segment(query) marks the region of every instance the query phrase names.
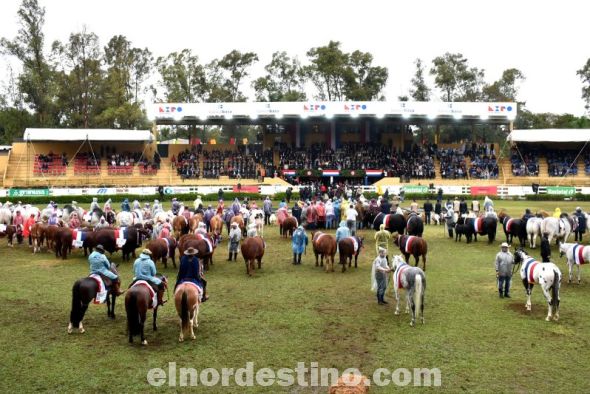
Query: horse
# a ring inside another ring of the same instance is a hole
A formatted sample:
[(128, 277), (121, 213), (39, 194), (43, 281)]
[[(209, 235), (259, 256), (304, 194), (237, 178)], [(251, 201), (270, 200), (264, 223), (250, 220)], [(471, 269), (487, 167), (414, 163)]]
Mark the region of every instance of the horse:
[(141, 345), (148, 345), (144, 335), (144, 325), (147, 318), (147, 313), (148, 309), (153, 309), (153, 331), (157, 331), (157, 312), (159, 305), (163, 305), (166, 301), (162, 301), (163, 293), (168, 287), (166, 277), (158, 275), (164, 285), (162, 290), (158, 290), (154, 298), (152, 294), (154, 291), (150, 284), (144, 281), (138, 281), (129, 288), (125, 297), (125, 306), (127, 318), (128, 333), (129, 343), (133, 343), (133, 336), (141, 335)]
[(10, 225), (12, 221), (12, 212), (6, 205), (0, 208), (0, 224)]
[(355, 268), (358, 267), (357, 263), (360, 252), (363, 247), (363, 237), (355, 236), (349, 236), (341, 239), (338, 243), (338, 247), (340, 259), (340, 264), (342, 264), (342, 272), (346, 272), (346, 264), (348, 260), (348, 267), (350, 268), (352, 264), (352, 258), (354, 257)]
[(585, 246), (575, 243), (562, 243), (559, 245), (560, 257), (566, 256), (567, 260), (569, 274), (569, 278), (568, 283), (572, 283), (573, 272), (573, 268), (575, 264), (577, 267), (577, 273), (578, 285), (581, 281), (581, 265), (590, 263), (590, 246)]
[(199, 308), (203, 292), (202, 288), (191, 282), (186, 282), (179, 284), (174, 293), (176, 309), (180, 319), (180, 329), (179, 342), (184, 342), (184, 332), (190, 329), (190, 335), (192, 340), (196, 339), (193, 329), (198, 327), (198, 320)]
[(167, 268), (167, 261), (169, 257), (171, 257), (174, 268), (176, 268), (175, 257), (175, 251), (177, 246), (177, 242), (175, 238), (171, 237), (161, 238), (149, 241), (146, 246), (152, 253), (152, 258), (155, 263), (161, 258), (163, 265), (164, 263), (164, 268)]
[(203, 215), (199, 213), (192, 216), (189, 220), (189, 229), (191, 233), (194, 233), (197, 229), (200, 222), (203, 222)]
[(222, 216), (222, 218), (226, 226), (227, 231), (228, 235), (231, 230), (231, 220), (234, 216), (234, 213), (232, 209), (227, 209)]
[(373, 221), (373, 229), (379, 232), (380, 225), (385, 223), (385, 229), (393, 233), (393, 232), (404, 233), (406, 226), (406, 220), (404, 216), (400, 214), (389, 214), (379, 213)]
[(319, 231), (317, 232), (312, 232), (312, 245), (314, 253), (316, 260), (315, 266), (318, 267), (318, 255), (321, 257), (320, 266), (324, 267), (324, 255), (326, 258), (326, 265), (325, 272), (334, 272), (334, 258), (337, 249), (336, 240), (334, 236)]
[(544, 219), (536, 217), (532, 217), (527, 220), (526, 224), (526, 228), (527, 238), (529, 241), (529, 246), (534, 249), (536, 246), (536, 240), (537, 236), (542, 237), (541, 228), (541, 224)]
[(71, 229), (66, 227), (59, 227), (55, 232), (53, 240), (54, 240), (54, 244), (55, 254), (56, 258), (61, 256), (63, 260), (67, 259), (68, 252), (71, 253), (72, 247), (73, 235)]
[(365, 215), (367, 210), (366, 210), (364, 205), (361, 201), (357, 201), (354, 207), (357, 212), (357, 217), (356, 222), (358, 223), (358, 227), (362, 229), (365, 222)]
[(498, 215), (498, 218), (502, 224), (506, 237), (506, 242), (511, 245), (514, 235), (518, 237), (521, 247), (525, 247), (525, 242), (527, 237), (526, 226), (525, 222), (522, 219), (512, 218), (502, 209)]
[[(102, 303), (106, 301), (107, 307), (107, 316), (112, 319), (115, 319), (115, 307), (117, 295), (120, 289), (120, 281), (116, 281), (112, 282), (109, 288), (107, 284), (111, 281), (105, 277), (96, 275), (92, 275), (87, 277), (79, 279), (75, 282), (72, 288), (72, 304), (67, 332), (71, 334), (76, 327), (81, 334), (85, 332), (82, 322), (90, 302), (94, 299), (94, 303)], [(97, 299), (105, 296), (100, 293), (101, 284), (107, 287), (105, 299)], [(109, 270), (118, 275), (117, 269), (115, 264), (111, 262)]]
[(223, 220), (221, 216), (216, 214), (211, 218), (210, 223), (210, 228), (216, 243), (219, 243), (221, 240), (221, 235), (223, 227)]
[(419, 261), (420, 255), (422, 258), (423, 266), (423, 270), (426, 271), (426, 257), (428, 249), (426, 241), (420, 237), (401, 234), (397, 233), (393, 235), (394, 242), (399, 248), (405, 258), (405, 260), (409, 262), (410, 255), (414, 256), (415, 260), (415, 266), (419, 266)]
[(258, 269), (261, 269), (261, 261), (265, 251), (265, 246), (264, 242), (262, 238), (258, 236), (254, 237), (249, 237), (245, 239), (241, 246), (241, 251), (245, 261), (247, 274), (251, 277), (255, 270), (255, 261), (259, 262), (258, 263)]
[(560, 299), (559, 292), (562, 275), (558, 267), (552, 263), (542, 263), (537, 261), (532, 257), (528, 255), (519, 247), (515, 252), (515, 264), (520, 267), (520, 275), (527, 295), (526, 310), (531, 312), (532, 308), (530, 299), (534, 284), (539, 284), (542, 289), (548, 305), (548, 313), (545, 321), (549, 321), (553, 318), (556, 322), (559, 318), (559, 307)]
[(32, 226), (30, 231), (33, 244), (33, 252), (34, 254), (41, 251), (41, 247), (43, 243), (45, 236), (47, 225), (42, 222), (37, 222)]
[(296, 218), (292, 216), (287, 216), (281, 225), (282, 229), (282, 234), (283, 238), (292, 237), (293, 233), (298, 226), (298, 223)]
[(561, 239), (562, 242), (567, 242), (567, 238), (568, 238), (572, 228), (570, 221), (565, 218), (545, 217), (541, 224), (541, 233), (547, 233), (549, 242), (550, 244), (555, 237), (556, 243), (557, 245)]
[(423, 234), (424, 229), (424, 225), (423, 221), (419, 215), (414, 212), (408, 213), (407, 219), (406, 230), (408, 235), (413, 235), (421, 237)]
[(19, 233), (17, 226), (0, 224), (0, 237), (6, 236), (7, 240), (8, 246), (13, 247), (13, 239), (16, 234), (17, 236), (17, 242), (22, 243), (23, 240), (22, 231)]
[(244, 219), (241, 214), (240, 214), (233, 216), (230, 221), (230, 227), (232, 223), (237, 223), (241, 231), (243, 236), (245, 236), (245, 224)]
[(480, 216), (476, 218), (465, 218), (465, 224), (471, 226), (474, 230), (474, 240), (477, 241), (477, 235), (488, 235), (488, 245), (495, 241), (498, 219), (494, 216)]
[(176, 240), (179, 240), (182, 235), (188, 234), (189, 230), (189, 224), (188, 220), (185, 216), (179, 215), (174, 217), (172, 223), (174, 234)]
[(121, 227), (127, 227), (132, 226), (135, 222), (135, 218), (132, 212), (122, 211), (117, 214), (116, 215), (116, 221), (119, 225)]
[(396, 304), (395, 315), (399, 315), (399, 289), (406, 289), (406, 312), (412, 311), (410, 326), (415, 327), (416, 311), (420, 313), (422, 324), (424, 324), (424, 298), (426, 287), (426, 280), (424, 271), (418, 267), (413, 267), (406, 263), (400, 255), (395, 255), (392, 262), (393, 278), (393, 289), (396, 300)]

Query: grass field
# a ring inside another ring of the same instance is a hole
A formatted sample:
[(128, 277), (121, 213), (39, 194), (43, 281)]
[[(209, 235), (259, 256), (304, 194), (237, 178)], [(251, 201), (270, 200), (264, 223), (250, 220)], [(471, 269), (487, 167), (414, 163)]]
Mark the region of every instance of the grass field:
[[(207, 275), (211, 298), (201, 309), (197, 340), (178, 343), (178, 322), (173, 303), (166, 304), (159, 312), (159, 331), (146, 330), (148, 347), (127, 344), (124, 304), (118, 300), (116, 321), (107, 320), (104, 306), (90, 306), (85, 319), (86, 334), (67, 335), (72, 283), (88, 273), (88, 264), (79, 250), (68, 261), (56, 260), (49, 252), (33, 256), (27, 246), (6, 247), (4, 240), (0, 247), (2, 282), (0, 286), (0, 347), (2, 354), (0, 373), (0, 392), (58, 391), (63, 392), (138, 392), (187, 389), (167, 386), (156, 388), (148, 385), (146, 378), (149, 369), (158, 367), (168, 371), (168, 362), (177, 362), (177, 368), (241, 368), (251, 361), (258, 368), (295, 368), (298, 362), (318, 362), (320, 367), (357, 368), (370, 378), (377, 368), (440, 368), (442, 377), (442, 387), (419, 388), (410, 383), (407, 391), (486, 392), (590, 392), (586, 369), (590, 336), (590, 271), (582, 270), (582, 285), (562, 283), (560, 322), (545, 322), (546, 307), (540, 288), (533, 289), (533, 313), (524, 311), (524, 291), (518, 275), (513, 279), (511, 299), (498, 299), (493, 262), (504, 235), (499, 227), (497, 241), (492, 246), (481, 240), (475, 244), (456, 243), (445, 237), (442, 227), (426, 227), (425, 238), (429, 244), (425, 316), (426, 324), (411, 328), (408, 315), (394, 316), (390, 287), (386, 298), (391, 304), (380, 307), (370, 289), (370, 264), (375, 254), (373, 231), (361, 231), (366, 240), (358, 269), (328, 274), (315, 267), (310, 246), (301, 266), (292, 266), (290, 241), (279, 239), (277, 227), (265, 228), (267, 247), (262, 269), (251, 278), (246, 276), (243, 260), (227, 263), (227, 241), (215, 251), (213, 268)], [(506, 207), (513, 216), (521, 216), (525, 208), (553, 210), (556, 206), (571, 212), (577, 204), (560, 202), (497, 202), (496, 208)], [(327, 392), (327, 388), (274, 387), (198, 387), (204, 392)], [(132, 263), (122, 263), (119, 268), (125, 286), (130, 280)], [(554, 259), (565, 275), (568, 267), (554, 249)], [(392, 392), (394, 387), (371, 387), (371, 392)], [(158, 265), (160, 271), (171, 277), (177, 273), (170, 267), (165, 271)], [(114, 261), (121, 262), (120, 254), (115, 254)], [(539, 257), (538, 249), (531, 253)]]

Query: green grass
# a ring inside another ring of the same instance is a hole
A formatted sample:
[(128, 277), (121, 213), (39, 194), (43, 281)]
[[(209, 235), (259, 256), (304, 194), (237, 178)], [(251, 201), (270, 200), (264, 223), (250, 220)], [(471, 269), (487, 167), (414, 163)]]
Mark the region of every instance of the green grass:
[[(518, 276), (513, 279), (512, 299), (499, 299), (495, 287), (493, 259), (504, 236), (502, 230), (493, 246), (482, 240), (475, 244), (456, 243), (445, 237), (442, 227), (427, 227), (424, 237), (429, 243), (425, 316), (426, 324), (410, 328), (408, 315), (394, 316), (390, 288), (387, 293), (388, 307), (378, 306), (374, 294), (370, 292), (370, 263), (374, 257), (373, 231), (365, 231), (366, 245), (361, 254), (359, 268), (328, 274), (315, 267), (310, 246), (301, 266), (291, 266), (290, 241), (279, 239), (277, 227), (266, 227), (267, 248), (262, 269), (251, 278), (246, 276), (243, 260), (228, 264), (226, 240), (215, 252), (213, 268), (207, 275), (211, 300), (202, 306), (196, 340), (178, 343), (178, 320), (173, 304), (166, 304), (159, 312), (159, 331), (146, 330), (148, 347), (127, 344), (124, 304), (118, 300), (116, 321), (108, 320), (103, 306), (90, 306), (85, 319), (86, 334), (66, 335), (70, 307), (71, 287), (75, 280), (87, 274), (88, 264), (78, 250), (68, 261), (57, 260), (48, 253), (33, 256), (27, 246), (6, 247), (4, 241), (0, 247), (2, 282), (0, 289), (0, 348), (3, 354), (0, 372), (0, 391), (6, 392), (59, 391), (67, 392), (96, 391), (128, 392), (164, 390), (150, 387), (145, 379), (148, 369), (158, 367), (167, 370), (168, 362), (176, 362), (178, 367), (207, 368), (240, 368), (252, 360), (257, 368), (295, 368), (298, 362), (318, 362), (320, 367), (357, 368), (370, 377), (376, 368), (441, 368), (442, 388), (427, 389), (407, 387), (409, 391), (430, 390), (492, 392), (590, 392), (586, 369), (590, 330), (590, 271), (582, 270), (582, 285), (562, 283), (560, 322), (545, 322), (546, 306), (539, 288), (533, 289), (533, 313), (524, 312), (524, 291)], [(515, 216), (520, 216), (525, 208), (571, 211), (577, 204), (560, 202), (497, 202), (496, 208), (505, 207)], [(327, 392), (326, 388), (315, 389), (294, 387), (200, 388), (206, 392)], [(131, 279), (131, 263), (122, 263), (119, 268), (125, 286)], [(391, 392), (393, 387), (372, 387), (371, 392)], [(564, 274), (568, 271), (564, 259), (556, 261)], [(164, 273), (173, 278), (176, 272), (170, 267)], [(113, 260), (122, 261), (118, 253)]]

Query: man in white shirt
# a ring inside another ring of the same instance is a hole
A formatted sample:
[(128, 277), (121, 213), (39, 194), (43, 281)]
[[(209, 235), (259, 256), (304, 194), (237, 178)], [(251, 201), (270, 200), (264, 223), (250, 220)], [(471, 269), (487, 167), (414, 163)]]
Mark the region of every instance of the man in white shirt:
[(352, 204), (350, 204), (348, 210), (347, 208), (346, 214), (347, 226), (350, 230), (351, 235), (354, 236), (356, 232), (356, 221), (358, 214), (358, 213)]

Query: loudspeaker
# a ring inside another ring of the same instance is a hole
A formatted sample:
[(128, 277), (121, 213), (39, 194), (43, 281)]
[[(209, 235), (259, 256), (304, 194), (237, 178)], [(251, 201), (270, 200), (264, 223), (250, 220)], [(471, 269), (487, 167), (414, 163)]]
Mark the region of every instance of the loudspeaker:
[(539, 186), (539, 184), (535, 183), (533, 183), (532, 186), (533, 192), (536, 194), (538, 194)]

